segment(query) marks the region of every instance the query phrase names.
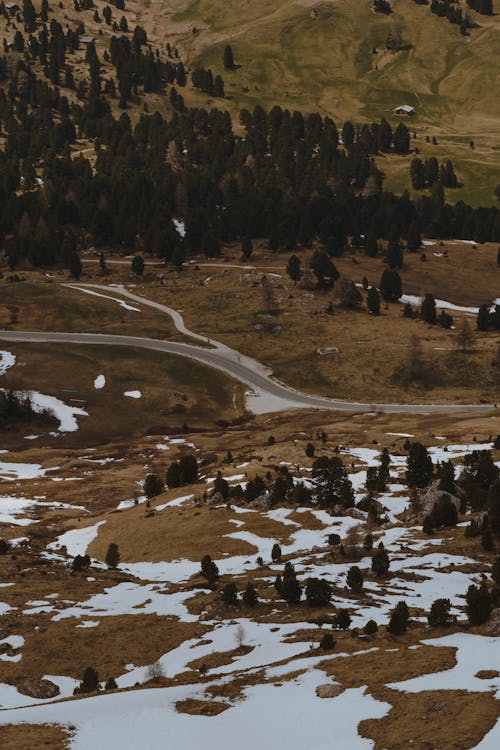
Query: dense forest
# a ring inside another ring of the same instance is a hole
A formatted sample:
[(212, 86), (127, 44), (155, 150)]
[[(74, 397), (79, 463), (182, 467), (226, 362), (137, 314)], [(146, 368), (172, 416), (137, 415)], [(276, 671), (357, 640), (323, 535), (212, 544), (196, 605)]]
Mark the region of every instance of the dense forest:
[[(240, 123), (233, 123), (228, 111), (187, 107), (180, 92), (187, 82), (183, 62), (165, 62), (148, 48), (146, 34), (138, 26), (129, 37), (117, 36), (105, 54), (117, 73), (118, 92), (113, 79), (104, 77), (94, 42), (86, 45), (85, 62), (89, 77), (75, 84), (67, 56), (80, 46), (82, 29), (64, 33), (57, 20), (37, 27), (27, 40), (17, 31), (13, 45), (23, 56), (9, 50), (0, 60), (0, 239), (12, 268), (27, 261), (34, 266), (67, 265), (78, 276), (78, 253), (91, 245), (149, 252), (178, 265), (191, 253), (219, 254), (222, 244), (254, 237), (266, 240), (272, 251), (288, 251), (318, 242), (334, 257), (364, 237), (406, 242), (409, 234), (500, 242), (500, 214), (496, 207), (473, 208), (463, 203), (447, 204), (444, 189), (457, 185), (451, 164), (432, 170), (414, 160), (411, 178), (422, 172), (422, 185), (432, 191), (413, 200), (405, 193), (399, 197), (384, 190), (383, 175), (372, 157), (379, 153), (409, 154), (412, 134), (402, 122), (394, 129), (386, 120), (361, 126), (348, 122), (338, 126), (331, 118), (274, 107), (268, 113), (260, 107), (240, 113)], [(149, 91), (168, 93), (173, 112), (169, 118), (143, 112), (133, 126), (127, 110), (130, 99)], [(94, 146), (97, 158), (91, 162), (75, 148), (77, 138)], [(206, 85), (207, 70), (192, 76), (199, 85)], [(115, 98), (123, 113), (114, 117), (111, 105)], [(43, 77), (35, 72), (34, 60), (43, 64)], [(182, 234), (177, 231), (173, 219), (186, 225)], [(223, 95), (222, 78), (217, 86)]]

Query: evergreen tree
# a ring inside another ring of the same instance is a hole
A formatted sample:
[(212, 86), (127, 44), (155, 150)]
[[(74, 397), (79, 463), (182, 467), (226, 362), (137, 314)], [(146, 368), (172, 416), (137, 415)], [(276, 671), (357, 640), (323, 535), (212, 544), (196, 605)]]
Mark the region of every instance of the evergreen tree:
[(372, 569), (377, 576), (381, 576), (385, 575), (388, 571), (390, 566), (389, 556), (384, 548), (377, 548), (372, 555)]
[(305, 593), (307, 602), (311, 606), (318, 607), (325, 606), (330, 602), (331, 594), (331, 586), (329, 582), (324, 579), (314, 578), (310, 578), (307, 583)]
[(146, 477), (144, 484), (144, 493), (147, 499), (150, 499), (157, 496), (162, 493), (165, 489), (164, 485), (161, 479), (158, 475), (153, 473), (149, 473)]
[(364, 581), (362, 572), (358, 566), (351, 566), (347, 573), (346, 581), (347, 585), (352, 591), (357, 593), (362, 590)]
[(95, 669), (91, 667), (87, 667), (83, 674), (82, 680), (78, 689), (77, 690), (78, 693), (90, 693), (95, 692), (99, 690), (99, 682), (98, 675)]
[(488, 493), (487, 500), (488, 524), (491, 531), (494, 536), (499, 537), (500, 535), (500, 479), (491, 484)]
[(422, 240), (419, 232), (417, 223), (413, 220), (409, 227), (407, 235), (407, 246), (410, 251), (415, 251), (419, 249), (422, 244)]
[(404, 601), (400, 601), (392, 611), (388, 626), (388, 631), (394, 635), (400, 635), (407, 631), (409, 619), (409, 613), (407, 605)]
[(112, 568), (117, 568), (120, 562), (120, 557), (119, 548), (116, 543), (110, 543), (106, 554), (105, 561), (108, 566)]
[(283, 577), (281, 583), (280, 594), (284, 599), (290, 603), (295, 603), (299, 601), (303, 590), (297, 580), (295, 570), (292, 564), (288, 562), (285, 566)]
[(250, 236), (245, 236), (242, 242), (242, 255), (245, 260), (249, 260), (252, 254), (253, 250), (252, 242)]
[(238, 602), (237, 595), (237, 585), (233, 582), (229, 582), (223, 587), (222, 592), (222, 600), (227, 604), (232, 606), (236, 606)]
[(118, 685), (113, 677), (110, 677), (106, 682), (104, 687), (105, 691), (115, 690), (118, 689)]
[(430, 324), (433, 324), (437, 322), (436, 305), (435, 300), (432, 294), (426, 293), (421, 303), (420, 316), (424, 321)]
[(242, 597), (244, 604), (248, 606), (253, 607), (258, 604), (258, 597), (257, 592), (254, 586), (249, 582), (243, 592)]
[(414, 442), (409, 444), (406, 477), (407, 483), (410, 488), (414, 487), (423, 488), (429, 484), (432, 478), (433, 468), (432, 460), (428, 453), (427, 448), (419, 442)]
[(353, 145), (354, 141), (355, 132), (354, 127), (351, 121), (346, 121), (343, 126), (342, 131), (342, 141), (344, 146), (348, 149)]
[(201, 564), (201, 575), (205, 577), (210, 587), (213, 588), (215, 587), (219, 579), (219, 571), (217, 566), (215, 562), (211, 559), (210, 555), (206, 554), (202, 559)]
[(451, 603), (449, 599), (442, 598), (433, 601), (428, 617), (428, 622), (431, 627), (443, 627), (451, 624), (452, 618), (450, 613)]
[(68, 269), (72, 277), (78, 280), (82, 273), (83, 267), (79, 255), (75, 252), (71, 254), (68, 263)]
[(381, 295), (386, 302), (397, 302), (402, 295), (403, 292), (402, 287), (401, 278), (396, 270), (385, 269), (382, 274), (379, 286)]
[(131, 272), (139, 276), (143, 276), (145, 264), (143, 257), (139, 255), (135, 255), (131, 262)]
[(490, 322), (489, 305), (484, 304), (479, 307), (479, 309), (476, 321), (476, 326), (478, 331), (488, 331)]
[(374, 287), (370, 287), (367, 294), (367, 306), (369, 311), (371, 315), (378, 316), (380, 313), (380, 296), (377, 289)]
[(275, 543), (272, 548), (271, 554), (271, 558), (274, 563), (278, 563), (281, 561), (282, 551), (280, 545), (277, 543)]
[(467, 614), (470, 624), (474, 626), (482, 625), (488, 619), (493, 607), (491, 596), (486, 585), (484, 583), (480, 586), (470, 585), (466, 593), (466, 605)]
[(292, 255), (288, 260), (286, 269), (287, 273), (291, 279), (295, 284), (299, 281), (302, 276), (301, 261), (296, 255)]
[(364, 238), (363, 246), (365, 254), (369, 257), (376, 257), (378, 253), (378, 243), (375, 235), (370, 233)]

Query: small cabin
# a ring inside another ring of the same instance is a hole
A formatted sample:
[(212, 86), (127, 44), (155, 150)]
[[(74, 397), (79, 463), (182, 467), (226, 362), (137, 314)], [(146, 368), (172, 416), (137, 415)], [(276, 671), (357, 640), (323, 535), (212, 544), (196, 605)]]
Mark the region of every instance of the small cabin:
[(393, 114), (399, 116), (412, 117), (415, 113), (415, 108), (409, 105), (401, 105), (393, 110)]

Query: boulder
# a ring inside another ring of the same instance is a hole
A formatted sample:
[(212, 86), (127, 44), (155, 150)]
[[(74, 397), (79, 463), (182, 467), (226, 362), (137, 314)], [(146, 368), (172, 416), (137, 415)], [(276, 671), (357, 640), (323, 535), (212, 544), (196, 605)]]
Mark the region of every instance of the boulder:
[(341, 685), (332, 684), (328, 683), (317, 686), (316, 691), (316, 695), (320, 698), (333, 698), (339, 695), (342, 691)]
[(248, 507), (250, 508), (262, 510), (270, 510), (272, 503), (271, 496), (267, 494), (262, 494), (254, 500), (248, 503)]
[(500, 636), (500, 608), (495, 608), (491, 613), (488, 621), (485, 628), (487, 635)]
[(451, 501), (455, 506), (458, 512), (460, 505), (460, 498), (450, 493), (445, 492), (439, 488), (439, 480), (436, 480), (421, 492), (419, 497), (420, 511), (424, 516), (431, 513), (436, 502), (438, 502), (444, 494), (448, 495)]
[(49, 699), (57, 696), (60, 692), (59, 687), (49, 680), (45, 679), (24, 679), (18, 686), (19, 692), (34, 698), (41, 699)]

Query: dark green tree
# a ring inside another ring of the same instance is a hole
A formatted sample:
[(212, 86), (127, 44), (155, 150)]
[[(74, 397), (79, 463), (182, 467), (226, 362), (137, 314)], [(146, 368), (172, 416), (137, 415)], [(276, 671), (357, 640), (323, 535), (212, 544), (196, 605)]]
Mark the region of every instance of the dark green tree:
[(143, 487), (146, 498), (150, 499), (164, 492), (165, 488), (163, 483), (161, 479), (158, 474), (153, 473), (149, 473), (146, 477)]
[(257, 592), (254, 586), (249, 582), (243, 592), (242, 597), (244, 604), (250, 607), (255, 607), (258, 603), (258, 597)]
[(367, 306), (369, 311), (371, 315), (378, 316), (380, 313), (380, 296), (377, 289), (374, 287), (370, 287), (367, 294)]
[(224, 50), (223, 57), (223, 64), (225, 69), (229, 70), (233, 70), (235, 66), (234, 62), (234, 58), (232, 49), (230, 45), (226, 45)]
[(237, 594), (238, 592), (237, 587), (235, 582), (230, 582), (225, 584), (222, 590), (222, 600), (227, 604), (232, 606), (236, 606), (238, 602)]
[(361, 591), (363, 587), (364, 578), (362, 572), (358, 566), (351, 566), (347, 572), (346, 581), (347, 585), (352, 591), (357, 593)]
[(143, 276), (145, 264), (143, 257), (139, 255), (133, 257), (131, 264), (131, 272), (139, 276)]
[(407, 631), (409, 620), (409, 611), (405, 601), (400, 601), (392, 611), (388, 626), (388, 631), (393, 635), (400, 635)]
[(384, 548), (377, 548), (372, 555), (372, 569), (376, 575), (380, 577), (384, 575), (388, 572), (390, 565), (390, 561), (387, 552)]
[(119, 548), (116, 543), (110, 543), (106, 554), (105, 561), (108, 566), (112, 568), (116, 568), (120, 562), (120, 557)]
[(408, 452), (406, 478), (408, 486), (422, 488), (427, 486), (430, 482), (432, 478), (433, 468), (432, 460), (428, 453), (427, 448), (419, 442), (414, 442), (410, 444)]
[(451, 603), (449, 599), (441, 598), (436, 600), (432, 603), (430, 611), (428, 615), (428, 622), (431, 627), (442, 627), (450, 625), (452, 621), (452, 617), (450, 613)]
[(291, 279), (295, 284), (299, 281), (302, 276), (301, 261), (296, 255), (292, 255), (289, 259), (287, 263), (286, 269), (287, 273)]
[(470, 585), (466, 593), (466, 605), (467, 614), (470, 624), (474, 626), (482, 625), (488, 619), (493, 607), (491, 595), (486, 585), (484, 583), (480, 586)]
[(330, 602), (331, 596), (331, 586), (329, 582), (324, 579), (314, 578), (310, 578), (307, 583), (305, 592), (306, 600), (310, 606), (317, 607), (325, 606)]

